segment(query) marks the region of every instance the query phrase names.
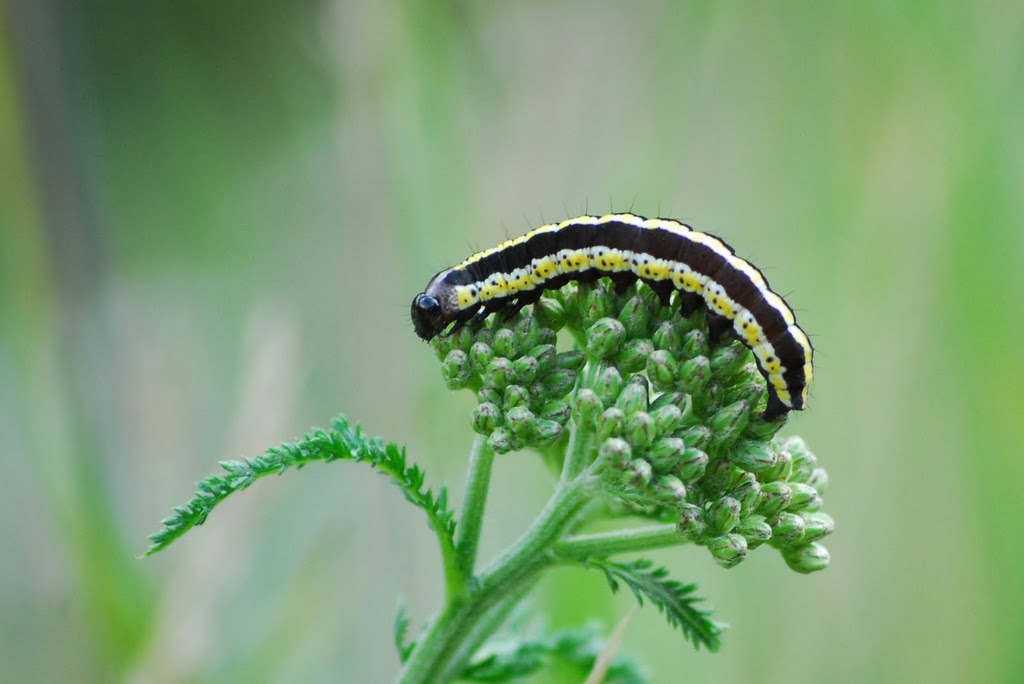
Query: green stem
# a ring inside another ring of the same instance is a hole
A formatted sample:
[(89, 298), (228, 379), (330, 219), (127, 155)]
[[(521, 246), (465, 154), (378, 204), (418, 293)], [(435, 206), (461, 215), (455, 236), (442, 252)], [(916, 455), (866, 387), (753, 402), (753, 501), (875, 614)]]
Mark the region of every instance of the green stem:
[(679, 532), (675, 524), (663, 524), (591, 534), (567, 537), (553, 546), (553, 553), (561, 560), (581, 561), (591, 557), (607, 557), (613, 555), (678, 545), (689, 542)]
[(486, 437), (478, 435), (471, 450), (463, 507), (457, 530), (456, 543), (459, 570), (458, 585), (454, 588), (450, 576), (448, 583), (449, 596), (460, 593), (464, 593), (466, 589), (466, 578), (472, 577), (475, 571), (475, 566), (493, 463), (495, 454)]
[[(581, 429), (577, 426), (572, 432), (563, 464), (561, 479), (563, 485), (578, 477), (583, 471), (587, 464), (593, 460), (596, 450), (596, 443), (599, 437), (594, 431)], [(586, 381), (589, 377), (589, 373), (586, 369), (583, 376)], [(580, 387), (590, 386), (581, 382)]]

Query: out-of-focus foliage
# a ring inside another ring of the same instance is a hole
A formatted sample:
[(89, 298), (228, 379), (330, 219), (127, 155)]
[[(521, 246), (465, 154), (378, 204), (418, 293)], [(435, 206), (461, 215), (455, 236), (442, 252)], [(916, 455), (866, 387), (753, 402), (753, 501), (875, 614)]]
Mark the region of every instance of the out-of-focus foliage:
[[(763, 554), (727, 574), (692, 547), (661, 552), (656, 561), (700, 585), (733, 624), (719, 654), (693, 653), (651, 609), (638, 613), (622, 644), (664, 682), (684, 671), (692, 681), (1014, 681), (1024, 679), (1024, 600), (1019, 437), (1024, 366), (1014, 341), (1024, 338), (1024, 198), (1024, 11), (1018, 3), (660, 3), (640, 7), (619, 3), (149, 2), (10, 0), (0, 8), (0, 428), (4, 446), (0, 504), (5, 553), (0, 568), (0, 659), (10, 680), (387, 681), (398, 668), (390, 634), (395, 595), (405, 593), (414, 627), (439, 604), (440, 573), (433, 541), (384, 479), (341, 468), (262, 483), (223, 508), (212, 523), (154, 559), (139, 561), (151, 524), (218, 461), (261, 451), (341, 411), (409, 449), (437, 480), (458, 478), (472, 437), (463, 426), (471, 399), (446, 393), (432, 356), (408, 324), (408, 302), (436, 270), (541, 221), (614, 208), (678, 217), (722, 236), (765, 269), (814, 339), (818, 366), (809, 409), (789, 426), (829, 459), (829, 509), (839, 523), (827, 572), (797, 577), (775, 555)], [(505, 545), (550, 491), (544, 467), (527, 454), (499, 458), (482, 555)], [(566, 572), (541, 588), (554, 627), (582, 625), (592, 614), (613, 625), (633, 598), (608, 599), (600, 575)]]

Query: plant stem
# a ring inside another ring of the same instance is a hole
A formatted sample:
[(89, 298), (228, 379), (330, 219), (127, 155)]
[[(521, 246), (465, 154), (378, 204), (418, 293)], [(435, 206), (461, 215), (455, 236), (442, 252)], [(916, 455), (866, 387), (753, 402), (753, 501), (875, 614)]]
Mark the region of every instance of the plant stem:
[(581, 561), (591, 557), (605, 557), (618, 554), (684, 544), (689, 541), (679, 533), (675, 524), (663, 524), (591, 534), (567, 537), (553, 545), (553, 552), (560, 560)]
[[(494, 457), (494, 453), (485, 436), (476, 436), (470, 456), (463, 507), (457, 528), (456, 545), (460, 575), (455, 593), (464, 593), (466, 589), (466, 579), (472, 577), (475, 571), (475, 566)], [(452, 578), (448, 578), (449, 597), (453, 594)]]

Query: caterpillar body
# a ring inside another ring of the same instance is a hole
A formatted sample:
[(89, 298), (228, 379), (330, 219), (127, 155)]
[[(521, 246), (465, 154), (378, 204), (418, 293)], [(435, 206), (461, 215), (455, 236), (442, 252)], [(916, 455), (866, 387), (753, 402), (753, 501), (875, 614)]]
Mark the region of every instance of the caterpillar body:
[(761, 271), (739, 256), (720, 238), (696, 230), (676, 220), (621, 213), (597, 217), (586, 215), (543, 226), (471, 256), (459, 264), (438, 273), (412, 302), (411, 313), (415, 330), (422, 339), (430, 340), (453, 323), (462, 324), (497, 311), (515, 311), (538, 300), (544, 291), (558, 288), (571, 281), (588, 282), (607, 276), (621, 287), (640, 279), (652, 288), (667, 306), (674, 290), (680, 292), (682, 314), (688, 315), (702, 306), (708, 308), (712, 337), (729, 331), (753, 352), (758, 369), (767, 381), (768, 401), (764, 416), (770, 419), (792, 410), (804, 410), (813, 373), (813, 347), (784, 299), (771, 290)]

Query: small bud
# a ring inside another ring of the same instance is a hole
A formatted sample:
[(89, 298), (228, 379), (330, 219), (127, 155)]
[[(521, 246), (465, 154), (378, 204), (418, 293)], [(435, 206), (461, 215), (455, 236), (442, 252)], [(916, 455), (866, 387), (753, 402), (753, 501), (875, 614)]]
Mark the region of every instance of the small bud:
[(726, 344), (728, 345), (718, 347), (712, 351), (710, 358), (711, 366), (713, 373), (724, 380), (730, 380), (743, 363), (746, 349), (736, 344)]
[(643, 370), (646, 368), (649, 355), (653, 352), (653, 345), (650, 340), (641, 338), (632, 340), (626, 343), (617, 357), (617, 361), (616, 365), (623, 371), (629, 373), (635, 373)]
[(773, 517), (786, 508), (790, 503), (792, 496), (790, 487), (787, 483), (780, 481), (775, 481), (762, 484), (761, 489), (761, 501), (758, 510), (759, 513), (769, 518)]
[(698, 506), (691, 504), (684, 504), (679, 507), (679, 519), (677, 525), (677, 529), (679, 533), (693, 541), (698, 541), (705, 535), (706, 529), (703, 512)]
[(804, 542), (810, 542), (817, 541), (831, 534), (834, 530), (835, 524), (831, 516), (823, 512), (812, 512), (803, 514), (805, 526)]
[(514, 445), (511, 432), (506, 427), (497, 427), (490, 435), (487, 441), (494, 452), (499, 454), (508, 452), (514, 450)]
[(792, 456), (788, 451), (782, 450), (776, 450), (776, 464), (759, 474), (763, 481), (774, 481), (779, 480), (784, 481), (788, 480), (792, 472)]
[(819, 497), (817, 492), (812, 486), (797, 482), (790, 482), (789, 484), (792, 494), (792, 499), (787, 509), (794, 512), (803, 510), (814, 503)]
[(712, 436), (712, 432), (708, 427), (701, 425), (696, 425), (680, 432), (677, 435), (685, 441), (689, 447), (702, 447), (709, 443)]
[(563, 431), (563, 426), (559, 423), (553, 420), (539, 418), (534, 421), (534, 425), (536, 434), (534, 443), (531, 445), (539, 447), (546, 446), (556, 441), (561, 435)]
[(624, 430), (625, 416), (621, 410), (616, 407), (612, 407), (605, 410), (597, 420), (599, 435), (606, 440), (609, 437), (618, 437), (622, 436)]
[(518, 382), (524, 385), (528, 385), (532, 383), (538, 373), (539, 363), (534, 357), (528, 356), (523, 356), (513, 361), (513, 372), (514, 376)]
[(730, 497), (723, 497), (714, 503), (708, 511), (706, 519), (711, 529), (713, 534), (723, 535), (732, 531), (735, 526), (739, 523), (741, 508), (740, 503), (736, 500)]
[(535, 428), (534, 424), (535, 416), (526, 406), (516, 406), (505, 413), (505, 423), (514, 436), (522, 440), (527, 440), (533, 437), (535, 433)]
[(679, 423), (679, 427), (690, 427), (698, 424), (700, 420), (695, 411), (693, 405), (693, 397), (688, 394), (682, 396), (682, 400), (677, 403), (681, 411), (681, 415)]
[(541, 326), (535, 317), (530, 315), (523, 315), (513, 329), (516, 349), (520, 350), (524, 349), (528, 349), (538, 344), (541, 338)]
[(680, 349), (682, 345), (682, 336), (674, 320), (667, 320), (660, 324), (654, 334), (652, 340), (656, 349), (674, 352)]
[(681, 410), (675, 405), (669, 404), (656, 409), (650, 406), (650, 413), (655, 422), (656, 427), (659, 434), (672, 434), (679, 426), (682, 415)]
[(508, 358), (516, 355), (517, 347), (514, 333), (511, 329), (505, 328), (500, 328), (495, 333), (492, 345), (495, 355)]
[(469, 360), (468, 356), (463, 350), (455, 349), (448, 353), (444, 360), (442, 367), (443, 376), (449, 389), (455, 390), (460, 389), (466, 386), (472, 374), (472, 365)]
[(709, 460), (708, 455), (699, 449), (691, 447), (687, 447), (684, 451), (682, 458), (677, 467), (676, 475), (684, 482), (692, 482), (699, 479), (704, 476)]
[(727, 569), (734, 567), (744, 560), (748, 548), (746, 540), (744, 537), (738, 534), (728, 534), (728, 535), (717, 537), (708, 544), (708, 548), (716, 562), (721, 566)]
[(597, 321), (614, 315), (613, 308), (614, 298), (614, 294), (607, 289), (603, 283), (598, 282), (589, 289), (582, 302), (582, 316), (585, 321)]
[(734, 464), (746, 471), (754, 473), (764, 471), (774, 466), (777, 460), (777, 456), (766, 444), (748, 441), (739, 443), (736, 449), (730, 453), (730, 458)]
[(453, 336), (441, 334), (434, 337), (429, 343), (438, 359), (442, 361), (456, 346)]
[(828, 482), (828, 477), (827, 472), (824, 468), (818, 467), (813, 470), (813, 471), (807, 483), (816, 489), (819, 494), (823, 494)]
[(787, 512), (783, 512), (768, 521), (772, 528), (772, 532), (773, 544), (783, 547), (792, 547), (802, 542), (805, 534), (806, 524), (803, 518), (795, 514)]
[(503, 403), (503, 393), (498, 388), (488, 385), (481, 388), (477, 393), (477, 398), (480, 403), (488, 402), (500, 405)]
[(677, 377), (679, 369), (678, 363), (668, 351), (658, 350), (651, 353), (647, 360), (647, 374), (656, 390), (663, 391), (673, 387)]
[(514, 374), (514, 370), (512, 364), (509, 359), (503, 356), (497, 356), (491, 360), (487, 367), (486, 372), (489, 381), (487, 384), (503, 387), (507, 386), (512, 380)]
[(660, 439), (652, 445), (647, 457), (656, 471), (663, 473), (676, 472), (684, 457), (686, 447), (683, 440), (676, 438), (669, 437)]
[(683, 391), (689, 394), (699, 394), (704, 391), (711, 379), (711, 370), (709, 360), (704, 356), (696, 356), (683, 363), (679, 371), (679, 385)]
[(587, 361), (586, 354), (580, 350), (572, 350), (558, 353), (552, 356), (548, 364), (545, 368), (545, 372), (550, 369), (567, 370), (577, 374), (584, 367)]
[(468, 353), (468, 351), (475, 340), (475, 331), (470, 330), (468, 326), (462, 328), (459, 332), (452, 335), (452, 339), (456, 348)]
[(748, 545), (748, 549), (752, 550), (770, 540), (772, 536), (772, 529), (763, 516), (758, 516), (750, 516), (738, 525), (735, 532), (743, 536), (746, 540)]
[(540, 371), (547, 370), (548, 365), (556, 354), (556, 348), (554, 344), (539, 344), (530, 349), (526, 354), (537, 359), (540, 366)]
[(627, 440), (635, 447), (639, 449), (645, 448), (652, 443), (657, 434), (656, 426), (653, 418), (647, 413), (643, 411), (638, 411), (626, 415), (624, 429), (624, 434)]
[(583, 388), (577, 393), (575, 402), (576, 420), (581, 427), (586, 427), (591, 428), (596, 427), (598, 418), (603, 410), (603, 404), (600, 399), (594, 391), (587, 388)]
[(634, 375), (629, 381), (623, 389), (615, 403), (627, 416), (637, 411), (644, 411), (648, 410), (649, 392), (648, 381), (643, 375)]
[(731, 462), (723, 458), (714, 458), (709, 464), (705, 472), (703, 479), (703, 487), (707, 493), (723, 493), (729, 490), (734, 472), (738, 470)]
[(749, 405), (744, 401), (739, 401), (725, 407), (714, 414), (709, 421), (709, 425), (714, 435), (714, 440), (720, 444), (726, 444), (735, 440), (741, 435), (749, 419)]
[(797, 482), (808, 483), (812, 476), (814, 471), (817, 466), (817, 460), (815, 456), (808, 451), (802, 451), (795, 450), (786, 445), (785, 449), (792, 455), (792, 470), (789, 480)]
[(785, 417), (781, 417), (768, 421), (758, 416), (749, 421), (744, 434), (747, 438), (756, 441), (768, 441), (779, 431), (786, 421)]
[(802, 573), (807, 574), (825, 569), (828, 565), (830, 560), (829, 554), (825, 547), (817, 543), (810, 543), (794, 548), (787, 549), (782, 552), (783, 559), (792, 570)]
[(510, 385), (505, 388), (503, 395), (503, 401), (502, 405), (506, 411), (518, 406), (528, 406), (531, 398), (528, 390), (524, 387), (520, 385)]
[(686, 487), (679, 479), (671, 475), (664, 475), (658, 478), (656, 488), (656, 496), (659, 501), (667, 505), (677, 505), (685, 503), (686, 497)]
[(606, 366), (598, 372), (597, 376), (593, 384), (593, 388), (605, 406), (609, 406), (615, 403), (619, 396), (623, 388), (624, 382), (617, 368), (613, 366)]
[(753, 474), (744, 471), (740, 482), (731, 488), (728, 494), (740, 502), (743, 511), (748, 512), (756, 510), (760, 500), (761, 485)]
[(501, 412), (498, 406), (490, 402), (486, 402), (477, 405), (471, 412), (471, 421), (473, 429), (476, 433), (483, 435), (489, 435), (500, 424), (502, 416)]
[(478, 341), (472, 345), (469, 353), (469, 357), (477, 368), (485, 369), (493, 358), (494, 354), (492, 348), (488, 345)]
[(724, 402), (731, 403), (738, 401), (743, 401), (752, 407), (757, 406), (761, 400), (766, 390), (763, 381), (749, 382), (734, 386), (725, 393)]
[(636, 488), (643, 488), (648, 486), (651, 482), (653, 478), (653, 470), (650, 464), (643, 459), (638, 458), (632, 460), (624, 471), (627, 483)]
[(662, 394), (661, 394), (652, 401), (649, 406), (649, 410), (653, 412), (669, 405), (682, 405), (683, 400), (688, 396), (678, 392), (667, 392)]
[(705, 356), (708, 351), (707, 339), (705, 333), (698, 329), (694, 329), (684, 335), (682, 345), (684, 355), (691, 359), (700, 356)]
[(539, 323), (543, 326), (557, 331), (564, 327), (566, 318), (565, 310), (562, 304), (555, 299), (548, 297), (543, 297), (534, 304), (533, 312)]
[[(557, 422), (560, 424), (565, 424), (570, 416), (572, 408), (568, 402), (562, 401), (550, 401), (543, 404), (540, 408), (538, 413), (543, 418)], [(597, 396), (590, 392), (591, 397), (592, 395), (595, 400)], [(579, 402), (579, 397), (576, 401)]]
[(541, 381), (545, 390), (538, 399), (562, 399), (572, 390), (575, 385), (577, 378), (577, 373), (566, 370), (548, 372)]
[(631, 337), (639, 337), (644, 335), (650, 321), (651, 314), (650, 307), (650, 303), (640, 296), (635, 295), (628, 299), (620, 311), (618, 317), (626, 326), (627, 335)]
[(600, 446), (598, 458), (616, 470), (620, 470), (632, 460), (632, 450), (629, 444), (623, 439), (614, 437), (605, 440)]

